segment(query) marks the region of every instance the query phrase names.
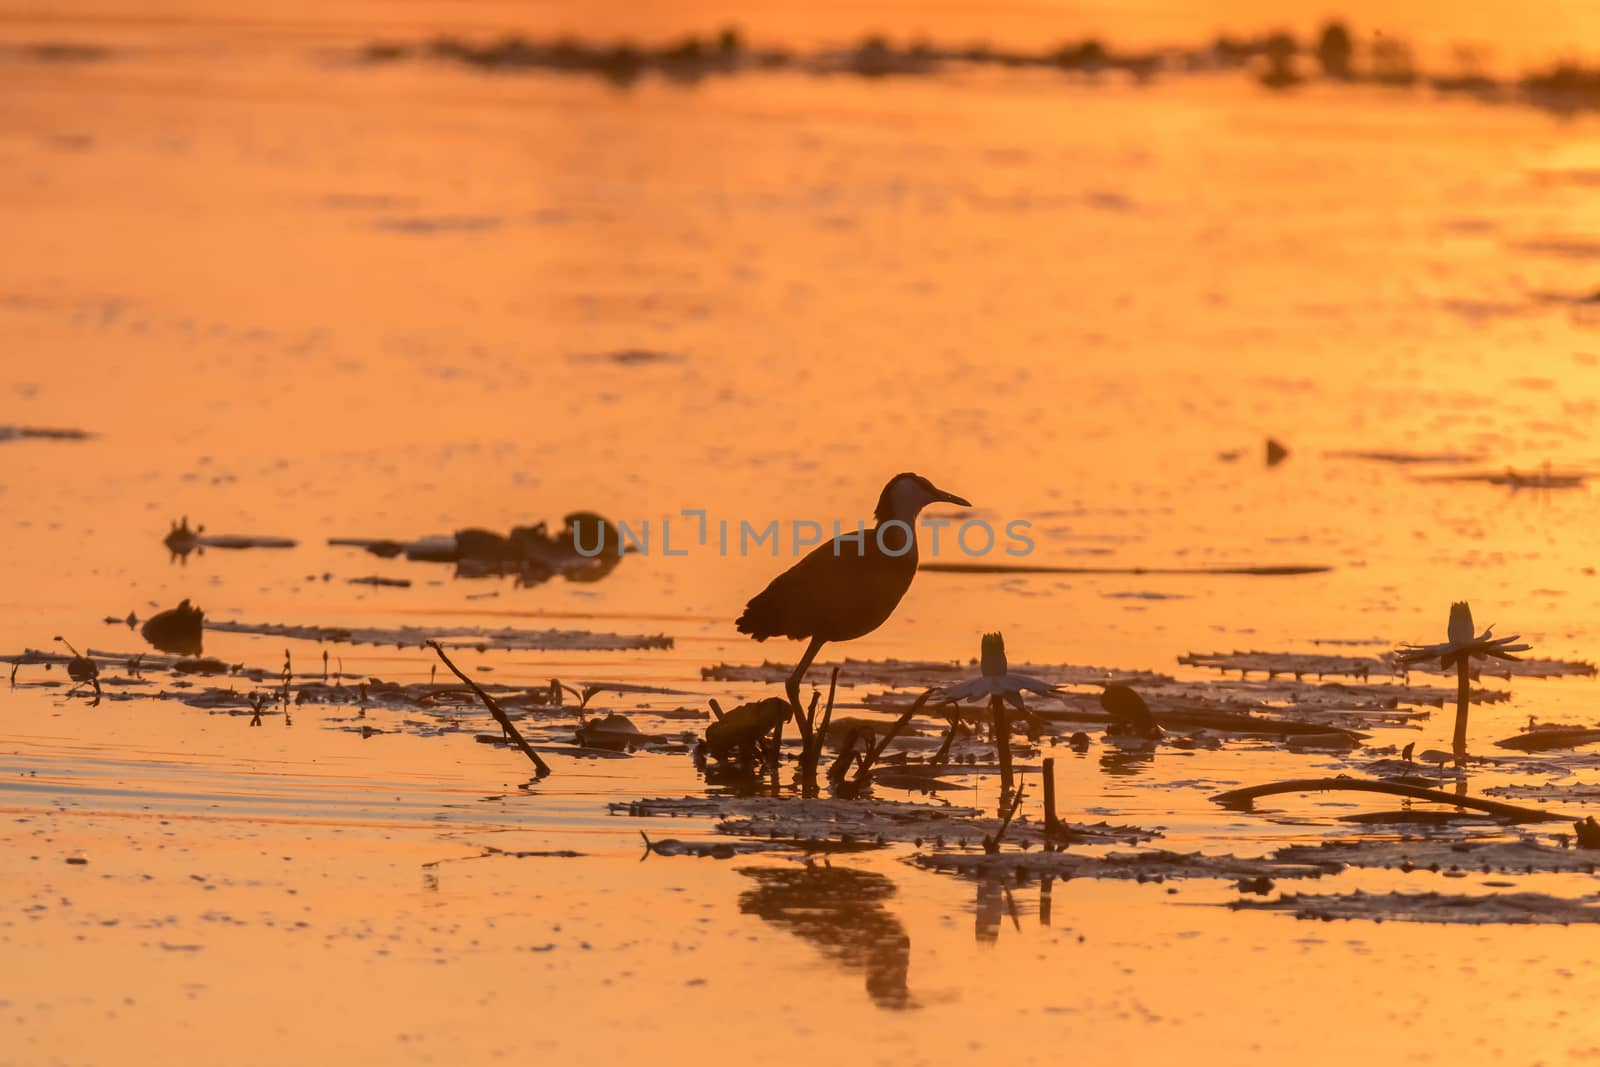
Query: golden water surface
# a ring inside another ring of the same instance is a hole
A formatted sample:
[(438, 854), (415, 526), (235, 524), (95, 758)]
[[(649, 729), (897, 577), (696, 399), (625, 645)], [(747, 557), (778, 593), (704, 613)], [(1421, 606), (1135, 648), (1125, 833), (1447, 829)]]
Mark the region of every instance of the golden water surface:
[[(911, 469), (972, 500), (977, 518), (1032, 523), (1037, 564), (1121, 569), (1314, 564), (1332, 571), (1300, 577), (922, 574), (889, 624), (832, 656), (970, 659), (981, 633), (1003, 629), (1014, 659), (1174, 671), (1183, 652), (1439, 640), (1453, 599), (1549, 656), (1594, 659), (1600, 639), (1599, 533), (1593, 493), (1422, 481), (1413, 469), (1338, 456), (1348, 450), (1478, 453), (1487, 469), (1599, 468), (1600, 268), (1600, 118), (1319, 82), (1274, 95), (1243, 74), (1133, 82), (987, 70), (882, 82), (773, 72), (682, 85), (351, 62), (348, 50), (374, 39), (518, 32), (657, 39), (739, 20), (754, 38), (805, 45), (885, 32), (1040, 43), (1098, 34), (1137, 46), (1316, 23), (1262, 4), (781, 5), (331, 4), (222, 15), (212, 3), (69, 3), (0, 9), (0, 44), (101, 43), (108, 57), (70, 64), (0, 54), (0, 426), (84, 428), (90, 440), (0, 439), (0, 653), (53, 644), (137, 653), (139, 635), (101, 621), (194, 600), (215, 620), (360, 625), (515, 625), (670, 635), (667, 651), (461, 654), (497, 682), (624, 680), (677, 692), (598, 698), (605, 709), (636, 713), (769, 696), (777, 687), (701, 681), (703, 665), (794, 660), (797, 646), (743, 640), (731, 621), (789, 556), (641, 553), (599, 583), (451, 580), (449, 567), (377, 559), (325, 541), (503, 529), (587, 509), (640, 526), (697, 509), (738, 522), (865, 519), (889, 476)], [(808, 866), (783, 856), (639, 858), (638, 834), (708, 839), (711, 820), (644, 823), (607, 814), (607, 802), (705, 791), (686, 754), (594, 761), (561, 757), (538, 784), (519, 755), (383, 714), (308, 707), (259, 727), (169, 700), (85, 702), (31, 666), (0, 699), (0, 1064), (778, 1061), (1343, 1063), (1377, 1053), (1395, 1062), (1558, 1064), (1600, 1054), (1595, 929), (1325, 924), (1226, 909), (1231, 884), (1090, 882), (998, 886), (910, 868), (903, 847)], [(1337, 772), (1330, 758), (1250, 745), (1167, 754), (1131, 769), (1061, 750), (1063, 811), (1166, 829), (1165, 848), (1251, 854), (1336, 833), (1347, 799), (1290, 801), (1269, 816), (1222, 812), (1208, 797), (1228, 786)], [(1511, 69), (1583, 52), (1597, 31), (1593, 4), (1351, 4), (1353, 25), (1410, 36), (1430, 55), (1486, 41)], [(1474, 710), (1475, 745), (1510, 734), (1529, 717), (1593, 724), (1594, 681), (1518, 681), (1511, 701)], [(168, 557), (159, 540), (183, 514), (214, 532), (295, 537), (298, 548)], [(334, 647), (351, 674), (425, 682), (425, 651)], [(206, 653), (276, 671), (284, 640), (208, 634)], [(1376, 733), (1370, 745), (1444, 746), (1448, 715)], [(1347, 876), (1340, 887), (1481, 890), (1422, 874)], [(1579, 896), (1595, 887), (1549, 875), (1516, 884)], [(298, 670), (320, 661), (322, 644), (291, 642)], [(1276, 468), (1260, 460), (1268, 435), (1292, 449)], [(413, 580), (405, 590), (346, 584), (373, 575)], [(479, 857), (485, 848), (582, 856)]]

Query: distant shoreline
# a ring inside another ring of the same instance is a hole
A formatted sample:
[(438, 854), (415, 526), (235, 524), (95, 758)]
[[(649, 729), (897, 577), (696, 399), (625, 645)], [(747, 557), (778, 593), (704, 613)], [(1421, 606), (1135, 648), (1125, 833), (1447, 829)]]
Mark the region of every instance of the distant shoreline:
[(882, 36), (869, 36), (853, 47), (806, 51), (747, 44), (736, 27), (708, 36), (687, 36), (665, 46), (647, 47), (626, 43), (602, 44), (570, 37), (539, 40), (515, 35), (480, 41), (445, 35), (418, 42), (375, 41), (358, 50), (352, 58), (367, 65), (419, 60), (448, 63), (488, 72), (540, 71), (597, 77), (623, 88), (652, 77), (690, 86), (705, 79), (779, 71), (873, 79), (930, 77), (970, 68), (1051, 70), (1082, 79), (1123, 76), (1140, 84), (1168, 77), (1223, 72), (1245, 72), (1265, 88), (1283, 92), (1314, 82), (1376, 86), (1396, 90), (1425, 90), (1501, 104), (1518, 104), (1560, 113), (1600, 110), (1600, 67), (1562, 61), (1512, 78), (1496, 78), (1466, 60), (1452, 73), (1423, 71), (1406, 43), (1389, 37), (1361, 46), (1342, 22), (1333, 21), (1312, 40), (1300, 40), (1285, 32), (1223, 37), (1193, 48), (1122, 50), (1091, 37), (1033, 52), (980, 45), (952, 46), (921, 40), (899, 45)]

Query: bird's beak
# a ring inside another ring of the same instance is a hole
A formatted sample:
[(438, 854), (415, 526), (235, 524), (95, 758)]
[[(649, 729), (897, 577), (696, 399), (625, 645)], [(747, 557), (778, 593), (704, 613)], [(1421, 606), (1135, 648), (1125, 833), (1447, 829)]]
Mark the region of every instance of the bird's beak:
[(934, 500), (951, 503), (963, 507), (972, 507), (971, 503), (965, 498), (940, 490), (935, 487), (935, 493)]

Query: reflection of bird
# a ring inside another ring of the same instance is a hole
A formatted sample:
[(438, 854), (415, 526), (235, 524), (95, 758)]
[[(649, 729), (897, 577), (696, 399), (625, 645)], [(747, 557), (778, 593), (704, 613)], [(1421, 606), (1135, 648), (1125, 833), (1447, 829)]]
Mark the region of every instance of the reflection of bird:
[(738, 872), (755, 880), (757, 888), (744, 892), (738, 901), (741, 913), (756, 915), (819, 947), (831, 959), (851, 970), (864, 970), (867, 993), (878, 1007), (901, 1010), (915, 1006), (909, 991), (910, 940), (901, 922), (886, 907), (896, 892), (892, 881), (877, 873), (840, 867), (808, 867), (797, 870), (746, 867)]
[(882, 492), (875, 513), (876, 525), (857, 540), (833, 539), (824, 542), (750, 600), (735, 626), (759, 641), (775, 636), (809, 640), (808, 647), (785, 685), (792, 705), (799, 705), (799, 684), (824, 642), (853, 640), (873, 631), (889, 618), (905, 593), (918, 567), (914, 522), (922, 509), (933, 502), (947, 502), (970, 508), (969, 501), (936, 488), (924, 477), (904, 472), (891, 479)]

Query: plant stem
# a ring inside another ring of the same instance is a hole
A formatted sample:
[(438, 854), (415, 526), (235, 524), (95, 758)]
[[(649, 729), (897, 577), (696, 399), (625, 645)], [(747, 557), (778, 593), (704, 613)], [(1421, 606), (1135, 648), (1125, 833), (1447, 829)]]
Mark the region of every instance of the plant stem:
[[(1043, 760), (1043, 796), (1045, 828), (1046, 835), (1051, 836), (1059, 834), (1062, 829), (1056, 812), (1055, 793), (1055, 759), (1051, 757)], [(1044, 923), (1048, 925), (1047, 918)]]
[(991, 709), (993, 721), (993, 729), (1001, 776), (1001, 809), (1002, 815), (1011, 798), (1013, 790), (1013, 780), (1012, 757), (1009, 741), (1010, 718), (1003, 699), (999, 694), (991, 695)]
[(1457, 708), (1453, 744), (1453, 750), (1458, 760), (1466, 756), (1466, 744), (1470, 688), (1469, 687), (1469, 657), (1463, 653), (1458, 659), (1458, 687)]

